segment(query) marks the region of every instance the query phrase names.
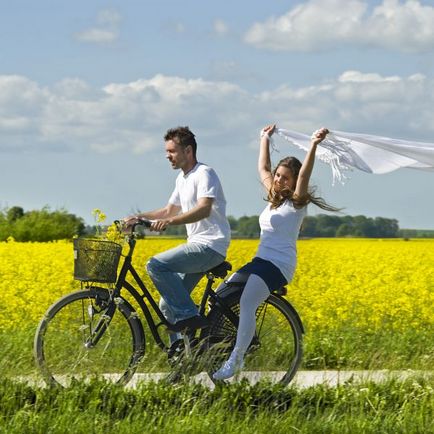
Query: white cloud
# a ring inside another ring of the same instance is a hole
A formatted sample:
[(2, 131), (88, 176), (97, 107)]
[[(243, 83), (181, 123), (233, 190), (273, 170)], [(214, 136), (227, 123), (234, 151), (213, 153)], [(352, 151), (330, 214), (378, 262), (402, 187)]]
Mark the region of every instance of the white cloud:
[(214, 22), (214, 31), (219, 35), (223, 35), (227, 34), (229, 29), (228, 28), (227, 24), (222, 20), (220, 19), (216, 19)]
[(99, 43), (110, 43), (114, 41), (118, 38), (118, 33), (117, 31), (94, 28), (82, 32), (77, 34), (77, 39), (84, 42)]
[(88, 150), (98, 153), (125, 151), (140, 153), (161, 146), (162, 136), (167, 128), (177, 125), (189, 125), (207, 139), (208, 145), (231, 146), (246, 143), (257, 138), (257, 132), (266, 122), (275, 122), (287, 128), (308, 132), (322, 125), (335, 129), (425, 140), (434, 132), (434, 80), (417, 73), (408, 77), (391, 76), (355, 71), (344, 71), (341, 75), (328, 81), (309, 86), (296, 88), (285, 85), (259, 93), (249, 93), (238, 86), (228, 82), (210, 81), (158, 75), (128, 83), (110, 83), (102, 88), (94, 88), (79, 79), (66, 79), (47, 88), (23, 76), (0, 76), (0, 150), (16, 151), (36, 149), (40, 152), (47, 150)]
[[(346, 82), (361, 83), (376, 82), (374, 83), (389, 82), (397, 82), (401, 80), (399, 76), (382, 77), (380, 74), (374, 73), (366, 73), (364, 74), (358, 71), (354, 71), (350, 70), (345, 72), (339, 77), (339, 81), (342, 83)], [(424, 76), (419, 76), (422, 78)]]
[(106, 9), (100, 11), (97, 16), (97, 20), (98, 24), (102, 25), (115, 26), (119, 24), (121, 20), (121, 16), (117, 11), (110, 9)]
[(357, 46), (369, 46), (407, 52), (419, 52), (430, 51), (434, 49), (434, 6), (424, 5), (418, 0), (408, 0), (404, 2), (397, 0), (385, 0), (369, 12), (368, 2), (361, 0), (309, 0), (298, 5), (280, 17), (272, 17), (264, 22), (254, 24), (245, 34), (245, 41), (257, 47), (271, 50), (308, 51), (315, 51), (348, 45)]
[(173, 27), (175, 31), (175, 32), (180, 34), (185, 32), (186, 29), (184, 24), (180, 22), (178, 22), (174, 24)]
[(119, 25), (121, 20), (121, 16), (116, 10), (107, 9), (99, 12), (96, 19), (97, 23), (96, 26), (90, 28), (76, 34), (75, 36), (79, 41), (100, 44), (108, 44), (113, 42), (119, 38)]

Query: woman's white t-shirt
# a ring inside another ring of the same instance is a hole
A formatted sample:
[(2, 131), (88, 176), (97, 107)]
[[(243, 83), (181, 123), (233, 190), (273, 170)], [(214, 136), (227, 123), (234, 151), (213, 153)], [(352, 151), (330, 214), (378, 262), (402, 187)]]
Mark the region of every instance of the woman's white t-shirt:
[(292, 280), (296, 265), (296, 243), (302, 222), (306, 214), (307, 210), (306, 206), (300, 209), (294, 207), (292, 201), (287, 200), (279, 207), (273, 210), (270, 203), (264, 210), (259, 217), (259, 222), (261, 230), (260, 243), (255, 256), (271, 262), (278, 267), (288, 282)]

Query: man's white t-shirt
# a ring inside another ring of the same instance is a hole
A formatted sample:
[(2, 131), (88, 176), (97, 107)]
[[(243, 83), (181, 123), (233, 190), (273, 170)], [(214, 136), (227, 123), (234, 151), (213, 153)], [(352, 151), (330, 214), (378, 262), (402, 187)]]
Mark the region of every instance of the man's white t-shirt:
[(256, 256), (269, 261), (278, 267), (288, 282), (292, 280), (296, 265), (296, 244), (302, 221), (306, 214), (307, 210), (306, 206), (300, 209), (294, 207), (292, 201), (287, 200), (279, 207), (273, 210), (270, 203), (264, 210), (259, 217), (260, 229), (261, 227), (260, 244)]
[(169, 199), (169, 203), (181, 207), (182, 212), (187, 212), (196, 206), (199, 198), (214, 198), (210, 216), (194, 223), (186, 224), (188, 238), (188, 242), (193, 242), (206, 245), (225, 257), (230, 241), (230, 227), (226, 215), (226, 202), (221, 184), (217, 175), (213, 169), (206, 165), (198, 162), (195, 167), (185, 175), (181, 170), (176, 180), (175, 188)]

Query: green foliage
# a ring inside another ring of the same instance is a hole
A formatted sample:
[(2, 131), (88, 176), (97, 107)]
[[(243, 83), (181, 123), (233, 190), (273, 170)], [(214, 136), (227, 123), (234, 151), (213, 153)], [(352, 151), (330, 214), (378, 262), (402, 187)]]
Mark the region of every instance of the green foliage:
[(177, 225), (175, 226), (168, 226), (164, 232), (164, 235), (171, 236), (186, 237), (187, 234), (186, 227), (185, 225)]
[(412, 229), (400, 229), (399, 232), (399, 236), (403, 238), (434, 238), (434, 230), (430, 230)]
[[(301, 237), (346, 237), (385, 238), (401, 236), (399, 230), (398, 221), (394, 219), (390, 219), (379, 217), (373, 218), (369, 218), (362, 215), (356, 216), (341, 216), (322, 214), (315, 216), (307, 216), (302, 223)], [(237, 219), (232, 216), (228, 217), (232, 232), (233, 238), (258, 238), (260, 234), (260, 229), (257, 215), (252, 216), (243, 216)]]
[(301, 232), (301, 236), (306, 237), (352, 237), (375, 238), (391, 238), (399, 236), (399, 228), (397, 219), (389, 219), (380, 217), (370, 218), (362, 215), (354, 216), (343, 216), (343, 217), (332, 215), (320, 214), (316, 216), (308, 216), (304, 219)]
[(24, 212), (23, 208), (15, 206), (0, 212), (0, 241), (4, 241), (11, 237), (18, 241), (26, 242), (31, 241), (43, 242), (64, 239), (70, 239), (76, 235), (80, 235), (85, 229), (84, 220), (62, 209), (51, 211), (49, 207), (45, 207), (40, 210), (35, 210)]
[(199, 384), (188, 384), (143, 383), (133, 390), (124, 389), (106, 382), (93, 380), (87, 383), (77, 382), (67, 389), (58, 389), (34, 387), (4, 379), (0, 383), (0, 432), (15, 433), (31, 432), (70, 433), (187, 433), (260, 433), (264, 432), (283, 433), (293, 432), (314, 433), (425, 433), (432, 432), (432, 422), (434, 415), (434, 396), (432, 379), (415, 377), (402, 382), (392, 379), (381, 383), (367, 382), (359, 384), (351, 381), (335, 387), (320, 385), (303, 389), (288, 388), (273, 386), (263, 382), (251, 385), (244, 381), (211, 390)]
[(244, 216), (238, 220), (237, 233), (240, 236), (251, 238), (256, 238), (260, 236), (259, 216), (255, 215), (250, 217)]

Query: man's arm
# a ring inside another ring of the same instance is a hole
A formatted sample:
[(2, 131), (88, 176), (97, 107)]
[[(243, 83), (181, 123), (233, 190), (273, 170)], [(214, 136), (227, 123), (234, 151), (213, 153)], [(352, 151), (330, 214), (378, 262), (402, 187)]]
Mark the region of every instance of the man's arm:
[(172, 225), (179, 225), (197, 222), (205, 218), (209, 217), (211, 211), (214, 198), (200, 197), (196, 206), (190, 210), (184, 213), (179, 214), (161, 218), (153, 222), (151, 226), (151, 230), (158, 231), (163, 231), (167, 226)]
[(129, 216), (123, 219), (127, 226), (130, 226), (136, 222), (138, 218), (141, 218), (150, 220), (167, 219), (176, 215), (180, 213), (181, 207), (168, 203), (164, 208), (156, 209), (156, 210), (139, 213), (135, 215)]

